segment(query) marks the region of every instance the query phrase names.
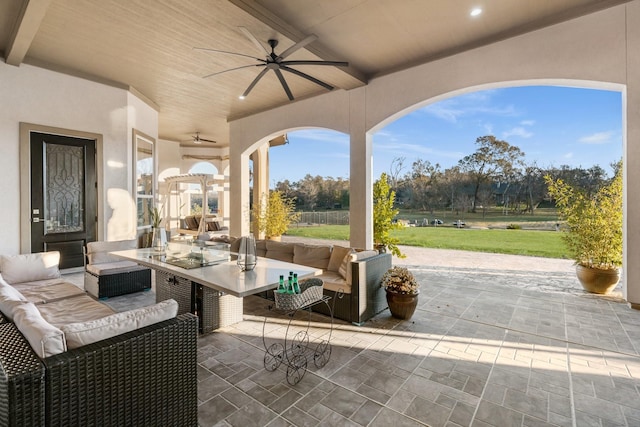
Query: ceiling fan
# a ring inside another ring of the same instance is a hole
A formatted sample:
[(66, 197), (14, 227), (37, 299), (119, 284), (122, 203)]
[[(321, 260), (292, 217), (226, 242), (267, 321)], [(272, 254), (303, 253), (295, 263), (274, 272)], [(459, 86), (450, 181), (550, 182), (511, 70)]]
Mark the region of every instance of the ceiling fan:
[(217, 141), (204, 138), (201, 138), (200, 136), (200, 132), (196, 131), (194, 136), (193, 134), (191, 142), (192, 142), (195, 144), (202, 144), (203, 142), (212, 143), (217, 143)]
[(274, 53), (278, 44), (278, 40), (269, 38), (268, 43), (271, 48), (270, 53), (261, 42), (245, 27), (238, 27), (260, 50), (266, 54), (265, 59), (260, 58), (245, 54), (215, 49), (203, 48), (193, 48), (199, 50), (241, 56), (253, 59), (259, 62), (258, 64), (247, 65), (229, 69), (203, 76), (203, 78), (207, 78), (235, 70), (252, 67), (265, 67), (252, 82), (240, 97), (240, 99), (244, 99), (251, 91), (264, 75), (270, 70), (274, 71), (284, 90), (289, 100), (294, 100), (293, 95), (284, 77), (282, 70), (306, 79), (330, 91), (335, 88), (331, 85), (296, 69), (290, 66), (311, 65), (318, 65), (344, 67), (348, 67), (348, 62), (339, 61), (307, 60), (285, 60), (293, 53), (316, 40), (317, 35), (310, 35), (299, 42), (293, 45), (279, 54)]

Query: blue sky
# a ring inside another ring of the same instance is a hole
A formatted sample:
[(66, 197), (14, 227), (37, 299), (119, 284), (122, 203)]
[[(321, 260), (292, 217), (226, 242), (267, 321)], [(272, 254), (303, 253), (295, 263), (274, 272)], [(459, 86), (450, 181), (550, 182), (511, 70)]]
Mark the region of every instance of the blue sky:
[[(443, 170), (454, 165), (463, 157), (474, 152), (476, 138), (486, 135), (493, 135), (518, 147), (525, 153), (525, 161), (544, 167), (565, 165), (589, 167), (597, 163), (610, 173), (609, 165), (622, 157), (622, 93), (601, 90), (543, 86), (529, 86), (481, 91), (448, 99), (411, 112), (388, 125), (374, 135), (374, 178), (382, 172), (389, 172), (391, 161), (398, 157), (405, 157), (405, 171), (409, 170), (413, 162), (420, 159), (439, 164)], [(270, 186), (285, 179), (296, 182), (308, 174), (315, 176), (349, 178), (349, 144), (347, 135), (323, 129), (310, 129), (290, 133), (288, 145), (273, 148), (270, 152)]]

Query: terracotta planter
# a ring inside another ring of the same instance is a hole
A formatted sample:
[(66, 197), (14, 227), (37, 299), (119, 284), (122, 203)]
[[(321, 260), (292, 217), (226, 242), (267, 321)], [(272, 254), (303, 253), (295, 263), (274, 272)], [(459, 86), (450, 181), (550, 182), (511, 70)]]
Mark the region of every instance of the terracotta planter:
[(266, 240), (269, 240), (279, 242), (281, 241), (281, 235), (277, 235), (279, 236), (274, 236), (266, 237)]
[(576, 270), (577, 276), (584, 289), (589, 292), (599, 294), (607, 294), (615, 288), (620, 279), (620, 269), (606, 270), (586, 267), (581, 265), (577, 265)]
[(389, 308), (393, 317), (403, 320), (407, 320), (411, 318), (417, 306), (419, 294), (402, 294), (389, 291), (386, 291), (386, 297)]

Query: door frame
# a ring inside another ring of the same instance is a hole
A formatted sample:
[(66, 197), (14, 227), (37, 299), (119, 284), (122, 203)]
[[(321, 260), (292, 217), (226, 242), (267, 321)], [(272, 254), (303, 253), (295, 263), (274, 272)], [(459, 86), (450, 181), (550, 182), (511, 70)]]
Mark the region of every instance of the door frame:
[(31, 253), (31, 162), (30, 133), (37, 132), (87, 139), (96, 141), (96, 164), (97, 198), (97, 240), (104, 240), (104, 206), (104, 191), (101, 184), (103, 180), (103, 138), (102, 134), (86, 132), (29, 123), (20, 122), (19, 141), (20, 183), (20, 253)]

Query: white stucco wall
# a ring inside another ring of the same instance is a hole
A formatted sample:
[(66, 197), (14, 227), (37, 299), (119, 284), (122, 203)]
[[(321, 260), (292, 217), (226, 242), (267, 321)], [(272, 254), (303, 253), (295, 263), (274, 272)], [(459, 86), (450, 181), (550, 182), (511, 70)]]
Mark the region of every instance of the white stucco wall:
[[(626, 100), (625, 142), (627, 190), (630, 182), (640, 182), (640, 169), (631, 166), (640, 163), (640, 113), (640, 0), (629, 3), (476, 49), (372, 80), (367, 86), (349, 92), (339, 91), (286, 105), (280, 108), (234, 121), (230, 124), (231, 156), (231, 219), (231, 234), (247, 233), (246, 217), (243, 213), (249, 198), (243, 191), (247, 186), (244, 169), (245, 157), (265, 137), (297, 128), (319, 126), (351, 134), (351, 155), (359, 157), (351, 160), (351, 246), (372, 247), (371, 202), (371, 159), (362, 156), (370, 155), (370, 135), (391, 121), (421, 106), (463, 93), (493, 87), (554, 84), (613, 89), (622, 91)], [(633, 212), (640, 211), (640, 195), (627, 191), (625, 225), (626, 246), (625, 279), (625, 291), (629, 301), (640, 304), (640, 265), (628, 261), (640, 257), (640, 217), (634, 219)]]
[[(11, 226), (0, 227), (0, 253), (18, 253), (20, 249), (20, 229), (14, 225), (19, 223), (20, 215), (29, 215), (28, 212), (20, 212), (19, 123), (24, 122), (103, 135), (103, 153), (98, 153), (99, 183), (104, 196), (108, 189), (125, 189), (129, 194), (132, 183), (130, 163), (131, 155), (131, 126), (139, 126), (152, 135), (157, 135), (157, 113), (126, 90), (120, 89), (23, 64), (18, 68), (0, 62), (0, 143), (3, 154), (0, 158), (0, 168), (3, 172), (3, 178), (0, 182), (0, 191), (4, 199), (0, 206), (0, 221)], [(107, 236), (107, 221), (113, 211), (103, 199), (99, 202), (99, 238)]]

